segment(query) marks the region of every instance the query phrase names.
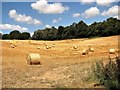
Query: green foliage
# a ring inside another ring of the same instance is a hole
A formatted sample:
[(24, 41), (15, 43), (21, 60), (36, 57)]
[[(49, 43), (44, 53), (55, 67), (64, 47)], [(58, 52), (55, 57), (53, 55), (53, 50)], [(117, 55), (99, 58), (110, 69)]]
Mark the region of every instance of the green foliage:
[(2, 39), (2, 33), (0, 33), (0, 39)]
[(59, 26), (57, 32), (57, 39), (61, 39), (62, 38), (63, 30), (64, 32), (64, 27), (63, 26)]
[(56, 40), (57, 33), (57, 29), (54, 27), (50, 28), (47, 28), (43, 30), (39, 30), (35, 31), (33, 37), (32, 35), (32, 39), (37, 40)]
[(13, 31), (11, 31), (9, 35), (10, 35), (10, 39), (20, 39), (21, 37), (21, 33), (19, 31), (15, 30)]
[(87, 24), (82, 21), (81, 21), (77, 23), (73, 23), (72, 25), (64, 27), (63, 26), (59, 26), (58, 29), (54, 28), (55, 27), (50, 28), (46, 28), (42, 30), (39, 30), (35, 31), (33, 37), (32, 35), (32, 39), (41, 40), (58, 40), (65, 39), (80, 38), (85, 38), (98, 37), (107, 36), (118, 35), (120, 34), (119, 30), (120, 32), (120, 20), (118, 20), (115, 18), (109, 18), (105, 21), (101, 22), (96, 23), (98, 22), (95, 22), (92, 24), (88, 26)]
[(22, 39), (23, 40), (31, 38), (30, 37), (30, 33), (26, 32), (20, 33), (19, 31), (15, 30), (13, 31), (12, 31), (8, 34), (4, 34), (2, 35), (2, 39)]
[(26, 32), (22, 32), (24, 33), (21, 33), (21, 39), (25, 40), (26, 39), (30, 39), (30, 33)]
[(10, 35), (8, 34), (3, 34), (2, 37), (2, 39), (10, 39)]
[(103, 62), (98, 61), (100, 62), (96, 62), (96, 64), (94, 68), (94, 71), (95, 75), (99, 80), (101, 85), (103, 85), (107, 87), (111, 90), (120, 90), (120, 59), (118, 56), (117, 58), (116, 56), (115, 61), (111, 61), (113, 60), (111, 58), (109, 58), (109, 62), (105, 65), (104, 66)]

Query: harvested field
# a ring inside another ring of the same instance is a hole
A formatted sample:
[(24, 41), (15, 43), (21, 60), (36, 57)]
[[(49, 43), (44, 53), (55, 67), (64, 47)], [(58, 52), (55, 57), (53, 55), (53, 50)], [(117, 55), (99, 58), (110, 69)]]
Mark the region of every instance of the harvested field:
[[(89, 39), (78, 39), (70, 40), (50, 41), (43, 41), (27, 40), (21, 41), (23, 40), (17, 40), (16, 47), (12, 48), (11, 47), (11, 43), (10, 45), (11, 40), (1, 40), (0, 43), (2, 43), (2, 87), (11, 88), (51, 88), (55, 87), (56, 88), (93, 88), (95, 83), (98, 81), (94, 79), (92, 71), (90, 69), (93, 64), (98, 60), (106, 60), (108, 57), (109, 53), (109, 49), (111, 49), (112, 48), (116, 50), (116, 54), (118, 54), (118, 36), (112, 36), (110, 37), (104, 37)], [(41, 65), (28, 65), (27, 62), (26, 57), (28, 53), (39, 53), (41, 56)], [(82, 50), (90, 48), (88, 47), (91, 46), (91, 48), (94, 48), (94, 52), (90, 52), (89, 54), (85, 55), (81, 55)], [(46, 45), (42, 44), (45, 42), (48, 46), (52, 46), (54, 42), (55, 46), (56, 47), (51, 47), (50, 49), (46, 49)], [(74, 46), (77, 46), (77, 49), (73, 49)], [(116, 55), (111, 55), (112, 58)], [(39, 49), (36, 48), (39, 47)], [(65, 43), (68, 42), (70, 43)]]

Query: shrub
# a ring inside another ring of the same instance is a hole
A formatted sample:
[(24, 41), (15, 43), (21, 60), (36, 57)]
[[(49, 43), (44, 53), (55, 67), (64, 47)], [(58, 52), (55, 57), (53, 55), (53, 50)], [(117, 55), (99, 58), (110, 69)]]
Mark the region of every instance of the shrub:
[(120, 58), (118, 57), (113, 58), (116, 60), (112, 60), (110, 57), (108, 63), (106, 64), (105, 65), (102, 61), (96, 62), (94, 69), (94, 73), (95, 75), (98, 79), (101, 85), (103, 85), (111, 90), (120, 90)]

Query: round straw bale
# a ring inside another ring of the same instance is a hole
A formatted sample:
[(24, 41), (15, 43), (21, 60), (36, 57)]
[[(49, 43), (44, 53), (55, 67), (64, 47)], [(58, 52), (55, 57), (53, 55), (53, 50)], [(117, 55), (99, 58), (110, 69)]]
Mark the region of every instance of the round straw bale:
[(50, 50), (52, 47), (53, 46), (49, 46)]
[(87, 55), (88, 54), (88, 50), (86, 49), (85, 48), (82, 52), (82, 55)]
[(40, 47), (37, 47), (37, 49), (40, 49)]
[(46, 46), (46, 49), (49, 49), (49, 46)]
[(36, 65), (41, 64), (40, 59), (40, 54), (36, 53), (29, 53), (27, 56), (27, 63), (31, 65)]
[(55, 47), (54, 43), (52, 46), (53, 47)]
[(16, 46), (12, 45), (10, 46), (13, 48)]
[(44, 45), (47, 46), (46, 42), (43, 42)]
[(109, 54), (115, 54), (115, 49), (110, 49), (109, 52)]
[(90, 53), (91, 52), (94, 52), (94, 49), (93, 48), (89, 48)]
[(67, 43), (70, 43), (70, 41), (67, 41)]
[(31, 41), (29, 39), (29, 44), (31, 44)]
[(73, 49), (77, 49), (79, 47), (75, 46), (74, 45)]
[(16, 47), (18, 45), (15, 43), (12, 44)]

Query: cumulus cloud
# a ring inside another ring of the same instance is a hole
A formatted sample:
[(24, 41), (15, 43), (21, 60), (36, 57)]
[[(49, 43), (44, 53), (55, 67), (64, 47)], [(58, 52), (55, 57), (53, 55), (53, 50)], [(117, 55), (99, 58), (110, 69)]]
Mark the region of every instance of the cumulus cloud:
[(96, 1), (94, 0), (80, 0), (81, 3), (86, 4), (90, 4)]
[(74, 13), (73, 16), (75, 18), (80, 17), (80, 13)]
[(103, 11), (101, 15), (104, 16), (117, 16), (118, 14), (118, 8), (120, 8), (120, 6), (114, 5), (116, 6), (114, 6), (110, 8), (106, 11)]
[(50, 14), (58, 14), (62, 13), (67, 10), (69, 9), (69, 7), (63, 6), (62, 3), (56, 3), (50, 4), (46, 1), (48, 0), (40, 0), (36, 2), (31, 4), (31, 6), (35, 11), (36, 9), (39, 13)]
[(96, 2), (98, 5), (105, 6), (110, 6), (111, 3), (119, 1), (117, 0), (96, 0)]
[(29, 24), (40, 25), (42, 24), (42, 22), (36, 19), (34, 19), (30, 16), (26, 16), (25, 14), (21, 15), (23, 14), (19, 14), (15, 11), (17, 10), (10, 10), (9, 13), (10, 18), (14, 19), (15, 21), (22, 22)]
[(0, 29), (5, 30), (18, 30), (22, 32), (24, 31), (28, 31), (28, 29), (24, 27), (22, 27), (18, 25), (5, 24), (0, 24)]
[(53, 23), (57, 23), (63, 19), (61, 18), (57, 18), (59, 19), (55, 19), (54, 18)]
[(98, 8), (96, 7), (92, 7), (86, 10), (85, 11), (82, 15), (86, 18), (91, 18), (96, 16), (100, 14), (100, 12)]
[(50, 25), (46, 25), (46, 28), (51, 28), (51, 26)]
[(110, 6), (111, 4), (111, 3), (120, 1), (118, 0), (80, 0), (81, 3), (86, 4), (90, 4), (94, 2), (96, 2), (98, 5), (103, 6)]

